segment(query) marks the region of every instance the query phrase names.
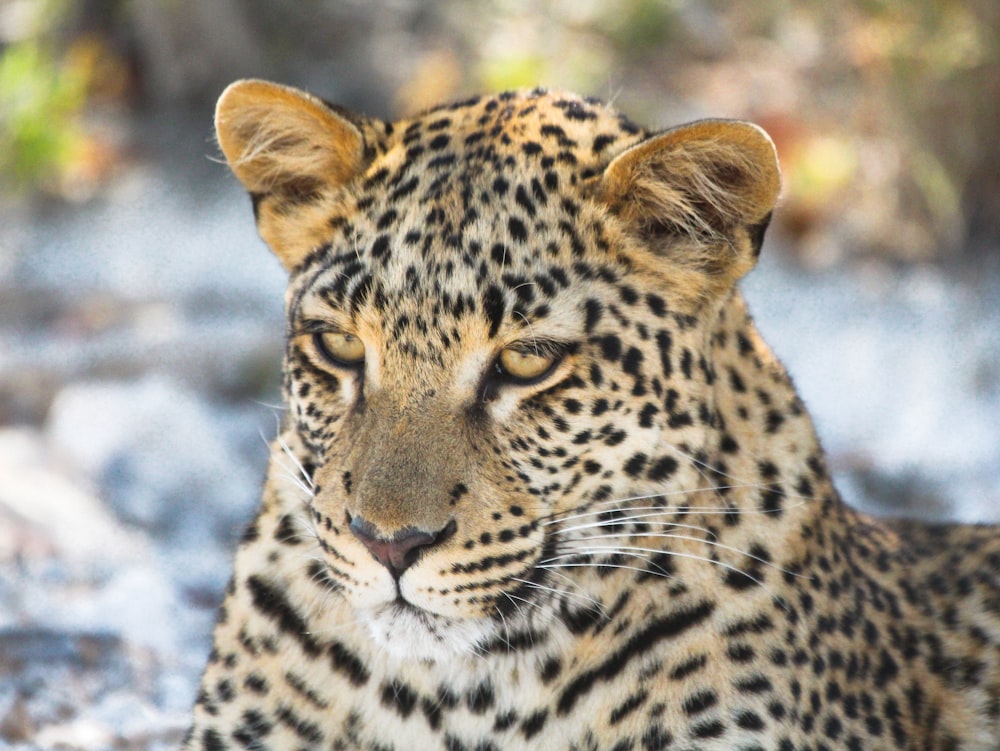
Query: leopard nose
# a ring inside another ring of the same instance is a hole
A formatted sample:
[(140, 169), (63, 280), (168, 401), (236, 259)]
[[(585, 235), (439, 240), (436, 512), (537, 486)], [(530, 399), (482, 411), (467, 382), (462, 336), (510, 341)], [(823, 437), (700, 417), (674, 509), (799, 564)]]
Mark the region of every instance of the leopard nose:
[(419, 557), (425, 550), (440, 544), (452, 536), (457, 526), (454, 520), (449, 521), (443, 528), (435, 532), (429, 532), (413, 527), (404, 528), (388, 538), (380, 536), (373, 524), (360, 517), (354, 517), (349, 524), (350, 530), (365, 546), (377, 561), (386, 567), (397, 580)]

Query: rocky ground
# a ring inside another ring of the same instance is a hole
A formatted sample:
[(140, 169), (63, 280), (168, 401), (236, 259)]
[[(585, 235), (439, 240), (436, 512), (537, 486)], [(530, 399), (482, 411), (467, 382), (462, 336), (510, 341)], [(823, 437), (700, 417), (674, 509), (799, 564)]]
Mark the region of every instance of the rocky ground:
[[(0, 749), (167, 749), (182, 735), (235, 541), (255, 502), (265, 457), (264, 440), (276, 432), (278, 361), (281, 349), (283, 272), (254, 234), (249, 203), (223, 168), (209, 160), (208, 132), (173, 134), (169, 125), (152, 126), (151, 154), (126, 170), (105, 195), (83, 208), (5, 206), (0, 228)], [(776, 236), (745, 287), (766, 337), (791, 368), (838, 470), (841, 489), (852, 502), (874, 510), (974, 521), (1000, 521), (1000, 253), (981, 252), (947, 269), (866, 264), (809, 273), (789, 263)]]

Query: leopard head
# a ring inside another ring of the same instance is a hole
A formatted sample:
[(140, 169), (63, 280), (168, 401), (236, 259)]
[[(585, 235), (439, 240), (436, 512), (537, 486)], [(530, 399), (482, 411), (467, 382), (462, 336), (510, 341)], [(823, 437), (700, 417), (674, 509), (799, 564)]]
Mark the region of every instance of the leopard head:
[[(643, 566), (605, 543), (609, 521), (626, 501), (647, 497), (654, 504), (698, 486), (705, 454), (718, 432), (706, 346), (716, 314), (755, 259), (780, 187), (774, 147), (764, 132), (749, 123), (711, 120), (650, 134), (597, 102), (541, 91), (476, 98), (393, 123), (360, 117), (299, 91), (259, 81), (242, 81), (224, 92), (215, 115), (219, 143), (232, 170), (251, 194), (260, 233), (288, 271), (285, 391), (289, 412), (283, 442), (293, 445), (312, 485), (303, 506), (337, 597), (368, 624), (373, 637), (401, 657), (435, 658), (483, 649), (515, 630), (529, 631), (584, 603), (602, 600), (601, 567)], [(615, 532), (639, 550), (648, 528), (632, 519)]]

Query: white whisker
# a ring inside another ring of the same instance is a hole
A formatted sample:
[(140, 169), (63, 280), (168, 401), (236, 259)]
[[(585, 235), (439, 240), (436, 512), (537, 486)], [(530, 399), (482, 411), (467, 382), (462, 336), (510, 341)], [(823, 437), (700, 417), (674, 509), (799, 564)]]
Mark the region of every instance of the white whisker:
[[(646, 533), (639, 536), (650, 538), (671, 539), (694, 542), (707, 545), (752, 559), (781, 573), (807, 579), (811, 577), (789, 571), (766, 559), (735, 547), (711, 540), (687, 535), (681, 535), (669, 533)], [(585, 542), (589, 543), (594, 540), (623, 538), (635, 536), (630, 534), (604, 534), (586, 538)], [(626, 550), (635, 549), (671, 555), (682, 555), (676, 551), (666, 550), (624, 547), (619, 549)]]
[(606, 615), (602, 604), (599, 600), (581, 593), (577, 593), (562, 589), (543, 585), (539, 583), (514, 577), (511, 580), (541, 591), (552, 593), (560, 597), (573, 597), (584, 601), (595, 606), (601, 611), (602, 615)]
[[(607, 567), (618, 567), (614, 564), (606, 564), (598, 562), (594, 562), (573, 564), (557, 563), (560, 559), (577, 557), (581, 555), (627, 555), (649, 561), (649, 555), (665, 553), (670, 556), (705, 562), (745, 576), (763, 588), (767, 589), (762, 581), (754, 577), (739, 567), (703, 556), (675, 551), (666, 551), (653, 548), (626, 546), (621, 547), (611, 546), (597, 546), (587, 548), (581, 551), (555, 556), (539, 563), (538, 568), (550, 566), (554, 563), (559, 567), (577, 567), (582, 566), (596, 568)], [(646, 567), (634, 569), (646, 573), (653, 573)]]

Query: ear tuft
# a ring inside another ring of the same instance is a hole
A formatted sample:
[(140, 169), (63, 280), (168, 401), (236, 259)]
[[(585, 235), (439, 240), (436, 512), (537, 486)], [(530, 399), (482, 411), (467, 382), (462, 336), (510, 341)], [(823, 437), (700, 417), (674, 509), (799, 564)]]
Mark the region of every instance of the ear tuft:
[(707, 120), (680, 127), (652, 137), (619, 155), (606, 169), (598, 186), (598, 196), (650, 249), (678, 265), (715, 277), (714, 287), (725, 287), (734, 282), (753, 265), (781, 187), (775, 147), (766, 133), (756, 125), (742, 121)]

